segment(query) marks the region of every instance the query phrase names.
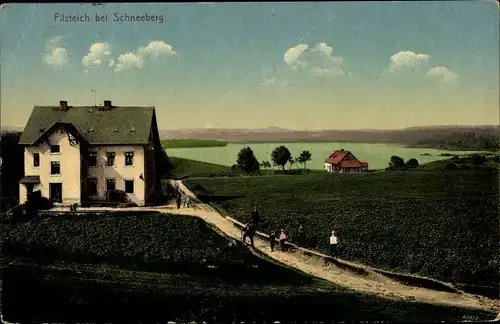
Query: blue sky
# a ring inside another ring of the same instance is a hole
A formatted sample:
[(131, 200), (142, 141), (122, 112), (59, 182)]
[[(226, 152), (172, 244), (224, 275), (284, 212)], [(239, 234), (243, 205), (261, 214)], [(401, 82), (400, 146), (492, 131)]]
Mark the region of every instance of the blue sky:
[[(11, 4), (2, 6), (0, 17), (1, 109), (2, 125), (24, 125), (34, 105), (54, 105), (65, 99), (71, 105), (93, 105), (95, 88), (97, 104), (109, 99), (117, 105), (154, 105), (157, 109), (159, 128), (164, 129), (211, 127), (237, 128), (280, 127), (299, 129), (324, 129), (397, 128), (422, 125), (497, 124), (499, 119), (499, 10), (495, 1), (443, 2), (304, 3), (148, 4), (107, 4), (95, 7), (90, 4)], [(164, 22), (113, 22), (114, 14), (162, 16)], [(54, 15), (89, 15), (90, 22), (57, 22)], [(95, 22), (95, 13), (108, 15), (108, 22)]]

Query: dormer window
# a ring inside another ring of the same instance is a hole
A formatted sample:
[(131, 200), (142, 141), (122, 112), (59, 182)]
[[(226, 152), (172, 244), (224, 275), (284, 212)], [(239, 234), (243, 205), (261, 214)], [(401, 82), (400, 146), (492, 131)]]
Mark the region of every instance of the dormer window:
[(44, 129), (43, 127), (39, 129), (40, 134), (41, 133), (44, 133), (45, 131), (45, 127)]
[(119, 131), (117, 127), (116, 129), (115, 127), (114, 132), (118, 132)]
[(94, 132), (94, 128), (92, 127), (90, 127), (89, 132)]
[(135, 127), (131, 127), (130, 132), (135, 132)]
[(50, 153), (53, 154), (59, 154), (60, 152), (60, 146), (58, 145), (50, 145)]

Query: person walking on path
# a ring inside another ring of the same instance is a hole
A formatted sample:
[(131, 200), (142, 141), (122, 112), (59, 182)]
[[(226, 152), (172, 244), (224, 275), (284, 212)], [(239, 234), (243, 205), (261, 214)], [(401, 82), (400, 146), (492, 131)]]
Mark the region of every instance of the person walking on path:
[(251, 215), (252, 223), (255, 228), (257, 228), (260, 219), (259, 214), (259, 213), (256, 207), (254, 207), (252, 213), (251, 211)]
[(300, 246), (303, 246), (305, 242), (305, 229), (302, 223), (299, 223), (298, 234), (298, 242)]
[(287, 238), (287, 235), (285, 233), (283, 229), (282, 228), (279, 239), (280, 245), (280, 247), (282, 251), (286, 251), (286, 247), (285, 243)]
[(246, 240), (247, 236), (250, 240), (250, 243), (253, 248), (254, 246), (254, 241), (253, 239), (255, 231), (253, 226), (252, 225), (247, 223), (244, 227), (242, 233), (242, 240), (245, 245), (246, 242)]
[(177, 209), (180, 209), (181, 205), (181, 201), (182, 197), (180, 192), (178, 191), (176, 195), (176, 201)]
[[(331, 235), (329, 239), (329, 255), (334, 258), (337, 256), (337, 251), (338, 239), (336, 235), (334, 230), (332, 230)], [(325, 258), (325, 264), (327, 260)]]
[(274, 248), (276, 241), (276, 233), (273, 231), (272, 231), (269, 237), (270, 245), (271, 252), (275, 251), (274, 250)]

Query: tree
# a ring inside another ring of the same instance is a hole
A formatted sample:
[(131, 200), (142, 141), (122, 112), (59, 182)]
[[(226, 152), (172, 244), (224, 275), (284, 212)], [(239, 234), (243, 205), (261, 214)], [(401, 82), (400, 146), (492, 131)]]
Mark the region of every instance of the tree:
[(292, 157), (290, 157), (288, 161), (289, 165), (289, 166), (290, 171), (295, 163), (295, 159)]
[(237, 161), (237, 165), (245, 172), (249, 173), (260, 170), (260, 165), (253, 152), (251, 148), (250, 147), (246, 147), (242, 149), (241, 149), (239, 153), (238, 154)]
[(275, 164), (282, 167), (283, 172), (285, 172), (285, 166), (289, 161), (291, 157), (291, 154), (289, 150), (284, 146), (279, 146), (274, 149), (271, 154), (272, 160)]
[(404, 169), (405, 165), (404, 159), (398, 156), (392, 156), (390, 159), (389, 166), (388, 170), (399, 170)]
[(415, 158), (411, 158), (411, 159), (407, 161), (406, 166), (408, 168), (415, 168), (419, 166), (419, 162)]
[(297, 159), (298, 162), (302, 164), (303, 164), (304, 170), (306, 167), (306, 163), (311, 160), (311, 154), (310, 152), (305, 150), (306, 151), (303, 151)]
[(268, 170), (266, 169), (271, 168), (271, 165), (269, 161), (262, 161), (260, 164), (260, 165), (264, 170)]

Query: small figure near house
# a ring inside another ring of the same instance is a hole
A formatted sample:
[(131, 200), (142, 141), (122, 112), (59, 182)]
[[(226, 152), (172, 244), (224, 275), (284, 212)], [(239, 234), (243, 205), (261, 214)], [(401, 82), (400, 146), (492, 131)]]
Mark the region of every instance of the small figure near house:
[(180, 191), (177, 191), (176, 197), (176, 201), (177, 209), (180, 209), (181, 205), (182, 195)]
[(274, 247), (276, 242), (276, 233), (273, 231), (272, 231), (269, 237), (270, 247), (272, 253), (274, 251)]
[[(331, 235), (329, 239), (329, 255), (332, 257), (336, 257), (337, 255), (337, 251), (338, 239), (336, 235), (334, 230), (332, 230)], [(325, 265), (327, 261), (325, 258)]]
[(184, 197), (184, 203), (183, 201), (184, 205), (183, 203), (184, 208), (188, 208), (190, 206), (191, 200), (190, 196), (186, 195)]
[(286, 251), (286, 247), (285, 243), (287, 238), (287, 236), (282, 228), (279, 238), (280, 247), (282, 251)]
[(300, 246), (303, 246), (305, 242), (305, 228), (302, 223), (302, 222), (299, 223), (298, 234), (298, 242)]
[(70, 211), (75, 212), (77, 211), (78, 204), (76, 203), (71, 205), (70, 206)]
[(252, 224), (248, 224), (248, 222), (243, 229), (242, 235), (242, 239), (243, 243), (246, 243), (246, 238), (248, 237), (250, 240), (251, 246), (254, 247), (254, 239), (255, 229)]
[(252, 212), (251, 213), (251, 217), (253, 226), (256, 228), (257, 228), (259, 221), (259, 213), (256, 207), (254, 207)]

